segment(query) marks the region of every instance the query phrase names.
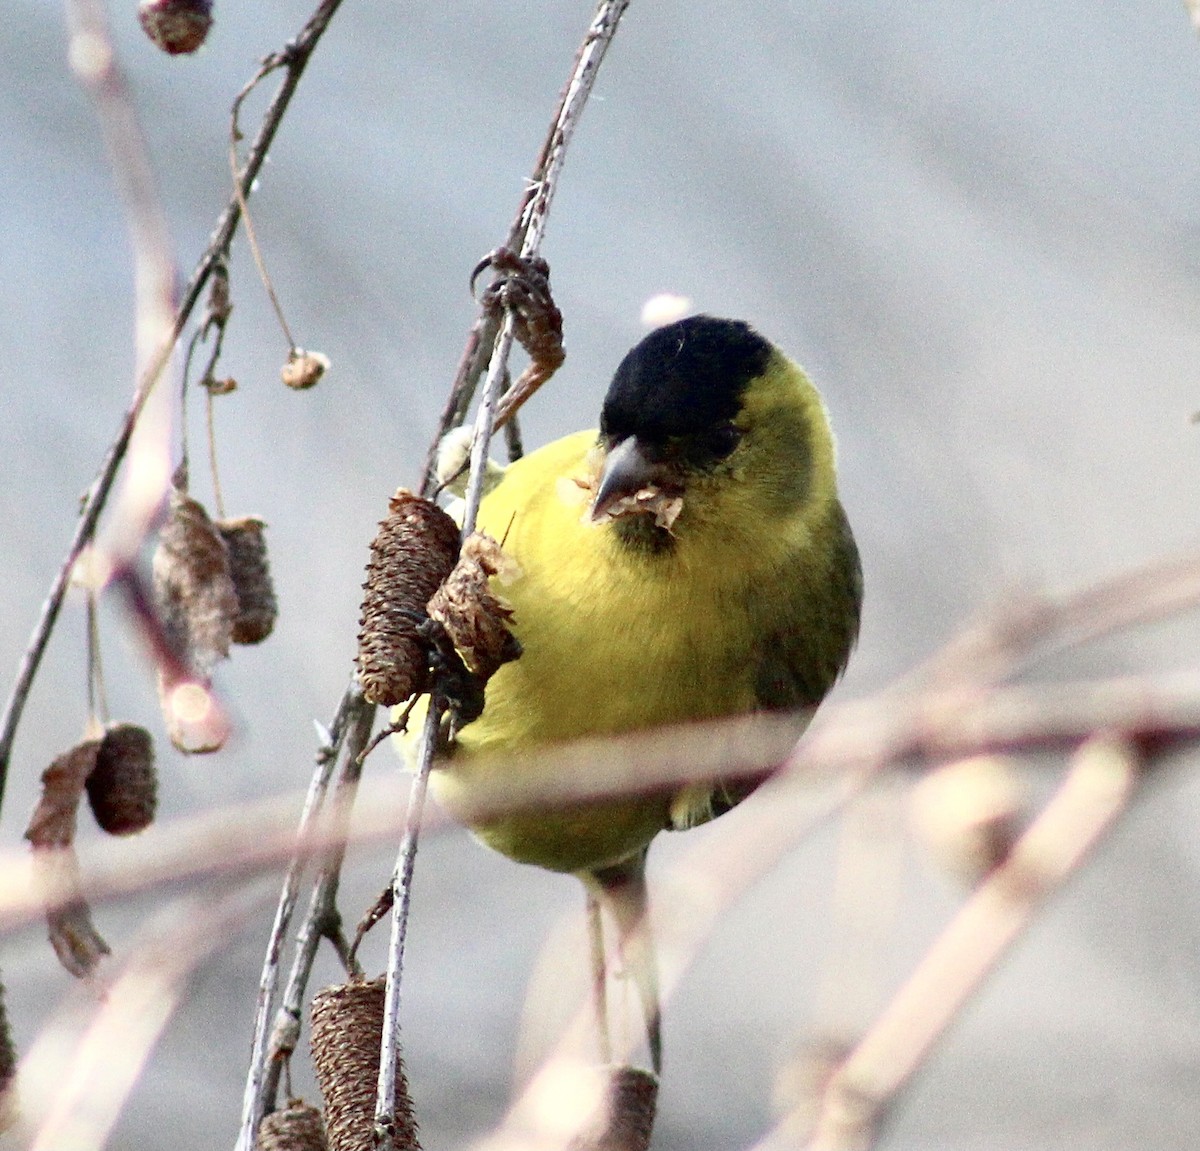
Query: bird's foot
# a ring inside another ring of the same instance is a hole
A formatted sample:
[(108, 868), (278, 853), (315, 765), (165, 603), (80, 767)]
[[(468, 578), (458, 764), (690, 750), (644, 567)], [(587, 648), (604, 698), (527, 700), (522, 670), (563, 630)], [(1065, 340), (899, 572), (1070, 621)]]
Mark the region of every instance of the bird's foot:
[(480, 302), (490, 314), (505, 312), (513, 317), (515, 337), (530, 357), (529, 365), (501, 399), (494, 425), (498, 430), (508, 422), (524, 402), (554, 374), (565, 358), (562, 336), (562, 316), (551, 294), (548, 263), (539, 257), (526, 258), (502, 246), (488, 254), (474, 269), (471, 278), (472, 292), (480, 274), (487, 268), (495, 273), (495, 278), (483, 291)]

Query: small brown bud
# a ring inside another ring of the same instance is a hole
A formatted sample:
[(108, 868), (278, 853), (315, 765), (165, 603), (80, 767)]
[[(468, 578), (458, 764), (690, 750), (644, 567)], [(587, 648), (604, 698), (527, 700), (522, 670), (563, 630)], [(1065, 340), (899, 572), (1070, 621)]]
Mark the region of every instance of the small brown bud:
[(152, 737), (146, 729), (132, 724), (117, 724), (109, 727), (100, 743), (94, 767), (86, 782), (87, 797), (97, 824), (110, 835), (129, 835), (144, 830), (153, 821), (157, 798), (157, 786)]
[(266, 1116), (260, 1125), (255, 1147), (257, 1151), (329, 1151), (320, 1110), (295, 1098), (285, 1106)]
[(469, 670), (486, 682), (501, 665), (521, 655), (521, 647), (508, 625), (513, 616), (513, 609), (493, 591), (489, 577), (497, 575), (501, 577), (515, 569), (515, 564), (505, 556), (498, 543), (485, 533), (474, 533), (464, 541), (457, 565), (428, 602), (428, 615), (442, 623)]
[[(311, 1009), (311, 1045), (315, 1072), (324, 1102), (325, 1123), (330, 1151), (372, 1151), (376, 1145), (374, 1137), (376, 1086), (379, 1073), (384, 1007), (385, 979), (370, 980), (325, 987), (314, 996)], [(393, 1145), (397, 1151), (419, 1151), (414, 1118), (402, 1061), (398, 1057), (395, 1084), (395, 1109)]]
[(236, 519), (217, 521), (215, 525), (224, 540), (228, 550), (230, 572), (238, 602), (238, 612), (232, 627), (232, 642), (245, 645), (260, 643), (272, 633), (278, 611), (277, 604), (269, 567), (264, 529), (266, 522), (256, 517), (248, 516)]
[(202, 677), (207, 677), (217, 662), (228, 657), (234, 623), (238, 613), (238, 598), (230, 573), (228, 548), (202, 505), (175, 486), (170, 493), (168, 517), (161, 531), (153, 559), (154, 596), (168, 641)]
[(305, 390), (312, 387), (320, 380), (331, 365), (329, 358), (320, 352), (309, 352), (299, 348), (293, 348), (285, 364), (281, 370), (281, 379), (290, 388), (297, 390)]
[(82, 894), (78, 863), (73, 846), (80, 798), (97, 761), (100, 741), (90, 740), (79, 744), (56, 759), (44, 772), (42, 796), (25, 832), (34, 850), (35, 876), (41, 890), (46, 912), (49, 939), (60, 961), (69, 972), (79, 978), (88, 976), (110, 949), (93, 926), (89, 907)]
[(163, 51), (172, 55), (193, 53), (204, 43), (213, 22), (211, 0), (141, 0), (138, 9), (139, 20), (148, 37)]
[(369, 702), (389, 706), (401, 703), (425, 688), (427, 665), (425, 649), (417, 634), (417, 617), (424, 617), (427, 603), (454, 566), (459, 550), (459, 529), (449, 515), (432, 502), (401, 488), (389, 500), (389, 513), (372, 542), (360, 622), (358, 665), (364, 696)]

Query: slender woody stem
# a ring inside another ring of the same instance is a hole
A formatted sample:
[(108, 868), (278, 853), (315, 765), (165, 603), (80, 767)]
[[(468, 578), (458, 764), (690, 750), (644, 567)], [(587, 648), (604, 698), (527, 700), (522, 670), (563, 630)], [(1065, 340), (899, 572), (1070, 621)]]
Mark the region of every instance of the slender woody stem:
[[(571, 74), (536, 166), (535, 180), (518, 216), (523, 233), (521, 257), (530, 258), (538, 254), (548, 221), (548, 213), (565, 163), (566, 149), (586, 105), (601, 63), (630, 0), (602, 0), (577, 52)], [(397, 865), (381, 1057), (376, 1110), (376, 1134), (381, 1151), (392, 1151), (394, 1126), (394, 1087), (399, 1038), (398, 1015), (401, 969), (410, 900), (410, 891), (427, 780), (432, 761), (440, 716), (431, 698), (422, 747), (421, 772), (411, 794), (409, 825)], [(506, 314), (494, 343), (484, 391), (476, 419), (462, 531), (464, 539), (473, 532), (483, 490), (487, 457), (502, 385), (515, 336), (515, 321), (511, 313)], [(476, 357), (464, 356), (464, 364)]]
[[(283, 948), (298, 900), (301, 880), (314, 848), (314, 840), (333, 770), (340, 755), (343, 765), (337, 788), (338, 796), (332, 842), (322, 869), (323, 880), (332, 871), (336, 892), (336, 879), (344, 852), (345, 823), (361, 768), (358, 755), (369, 738), (375, 711), (353, 683), (340, 703), (326, 743), (318, 750), (317, 763), (301, 815), (296, 846), (277, 907), (261, 976), (255, 1014), (251, 1056), (244, 1093), (242, 1121), (237, 1146), (240, 1151), (249, 1151), (255, 1144), (259, 1124), (276, 1102), (282, 1051), (293, 1018), (298, 1032), (300, 1005), (331, 898), (327, 896), (324, 917), (311, 906), (300, 932), (300, 943), (285, 993), (279, 1019), (271, 1027)], [(313, 904), (322, 889), (313, 892)], [(306, 963), (299, 962), (302, 955), (309, 956)]]
[[(0, 721), (0, 801), (2, 805), (15, 735), (40, 663), (60, 612), (73, 567), (92, 538), (145, 405), (215, 268), (226, 258), (240, 219), (239, 194), (232, 195), (177, 305), (169, 334), (146, 359), (139, 355), (138, 385), (119, 429), (85, 495), (76, 527), (65, 557), (50, 587), (20, 664)], [(148, 164), (136, 154), (140, 144), (127, 102), (122, 103), (123, 85), (106, 35), (96, 36), (96, 27), (103, 33), (103, 8), (93, 0), (67, 0), (73, 23), (72, 58), (78, 72), (94, 93), (113, 152), (114, 173), (124, 192), (140, 198), (147, 190)], [(242, 172), (240, 197), (248, 197), (307, 64), (342, 0), (323, 0), (297, 37), (277, 55), (286, 74), (263, 118)], [(131, 221), (135, 237), (135, 263), (145, 250), (143, 242), (149, 234)], [(120, 128), (116, 143), (110, 131), (110, 119), (105, 109), (112, 110), (111, 123)], [(118, 142), (133, 148), (128, 152), (118, 150)], [(145, 298), (139, 287), (139, 302)], [(139, 322), (139, 337), (145, 327)]]

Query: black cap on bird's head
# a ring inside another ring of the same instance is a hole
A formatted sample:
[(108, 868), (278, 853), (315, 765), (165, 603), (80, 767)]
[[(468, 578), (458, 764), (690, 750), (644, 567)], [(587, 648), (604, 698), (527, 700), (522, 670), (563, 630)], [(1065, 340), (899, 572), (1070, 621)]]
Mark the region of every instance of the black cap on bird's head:
[(670, 491), (690, 471), (703, 471), (729, 455), (739, 442), (739, 430), (734, 426), (747, 385), (766, 370), (773, 352), (772, 345), (744, 322), (699, 315), (653, 330), (624, 357), (612, 380), (601, 412), (600, 439), (608, 454), (599, 478), (592, 518), (604, 519), (620, 502), (653, 485)]

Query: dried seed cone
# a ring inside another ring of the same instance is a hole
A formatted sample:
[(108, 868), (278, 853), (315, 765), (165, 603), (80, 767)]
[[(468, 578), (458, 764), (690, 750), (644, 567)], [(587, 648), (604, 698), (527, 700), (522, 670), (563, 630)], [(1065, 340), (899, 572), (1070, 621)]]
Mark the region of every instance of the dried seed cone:
[(272, 633), (278, 611), (276, 597), (270, 573), (264, 532), (265, 522), (257, 517), (248, 516), (235, 519), (217, 521), (215, 525), (228, 549), (229, 568), (238, 603), (238, 611), (232, 627), (232, 641), (237, 644), (248, 645), (260, 643)]
[(152, 737), (146, 729), (132, 724), (115, 724), (108, 729), (100, 743), (94, 767), (86, 782), (87, 797), (97, 824), (110, 835), (129, 835), (144, 830), (153, 820), (156, 809), (157, 785)]
[(17, 1117), (16, 1077), (17, 1065), (17, 1056), (10, 1029), (4, 1000), (5, 989), (0, 983), (0, 1134), (10, 1127)]
[(360, 624), (358, 659), (359, 677), (367, 701), (386, 706), (400, 704), (424, 688), (427, 668), (424, 645), (417, 636), (417, 621), (409, 613), (424, 617), (427, 603), (455, 565), (459, 548), (459, 529), (449, 515), (432, 502), (401, 488), (389, 499), (389, 516), (380, 523), (367, 567)]
[(172, 488), (167, 520), (161, 531), (153, 559), (154, 596), (168, 640), (205, 677), (220, 659), (227, 658), (240, 605), (230, 572), (228, 548), (202, 505), (178, 488)]
[(502, 573), (510, 565), (497, 542), (485, 533), (473, 533), (463, 544), (458, 562), (450, 574), (428, 602), (428, 615), (442, 623), (468, 668), (486, 682), (502, 664), (518, 658), (522, 648), (507, 625), (513, 616), (512, 608), (493, 591), (488, 577)]
[(192, 53), (202, 45), (213, 23), (211, 0), (141, 0), (138, 10), (139, 21), (147, 35), (161, 50), (171, 55)]
[(257, 1151), (328, 1151), (324, 1126), (320, 1110), (300, 1100), (291, 1100), (287, 1106), (266, 1116), (260, 1125), (255, 1147)]
[(571, 1151), (645, 1151), (649, 1148), (655, 1116), (659, 1081), (656, 1075), (642, 1068), (625, 1065), (601, 1069), (606, 1079), (605, 1103), (601, 1122), (596, 1129), (584, 1133), (571, 1144)]
[[(384, 977), (323, 988), (314, 997), (311, 1010), (311, 1044), (317, 1080), (324, 1100), (327, 1137), (331, 1151), (374, 1151), (374, 1118), (384, 1010)], [(394, 1146), (397, 1151), (419, 1151), (415, 1122), (401, 1060), (397, 1061), (395, 1090), (395, 1125)]]

